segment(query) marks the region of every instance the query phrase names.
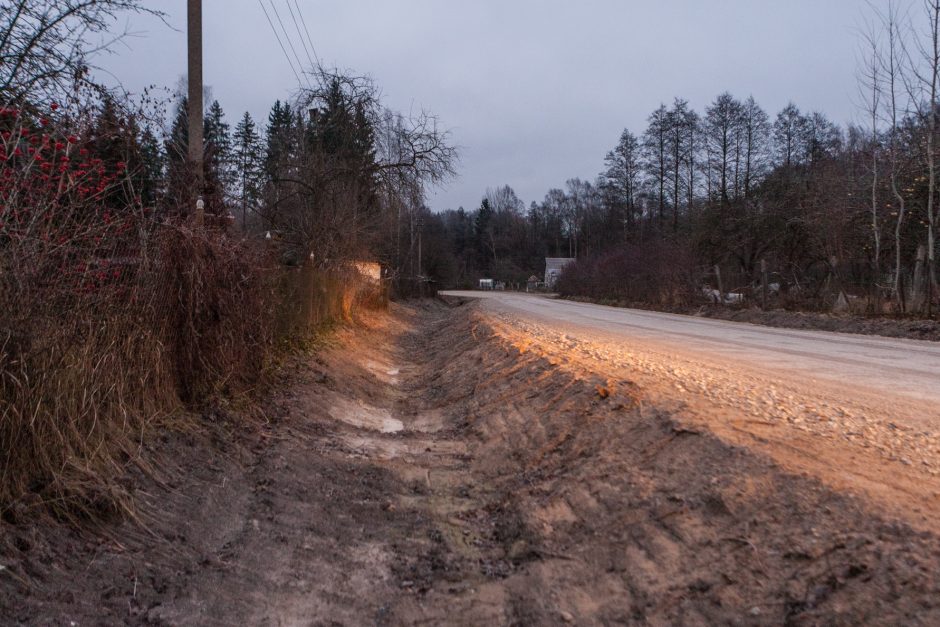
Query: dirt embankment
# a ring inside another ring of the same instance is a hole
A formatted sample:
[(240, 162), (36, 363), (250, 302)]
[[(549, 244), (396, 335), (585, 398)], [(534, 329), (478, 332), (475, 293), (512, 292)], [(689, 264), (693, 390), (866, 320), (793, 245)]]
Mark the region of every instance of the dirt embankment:
[(370, 319), (362, 330), (345, 332), (275, 401), (277, 420), (237, 445), (173, 438), (151, 454), (164, 480), (141, 485), (145, 527), (130, 524), (82, 534), (47, 528), (4, 528), (0, 552), (0, 616), (9, 623), (146, 624), (781, 624), (936, 624), (940, 619), (940, 584), (934, 569), (940, 555), (940, 538), (876, 514), (864, 502), (787, 472), (747, 448), (728, 445), (703, 429), (689, 428), (651, 404), (636, 383), (572, 371), (535, 347), (501, 336), (472, 305), (454, 309), (428, 303)]

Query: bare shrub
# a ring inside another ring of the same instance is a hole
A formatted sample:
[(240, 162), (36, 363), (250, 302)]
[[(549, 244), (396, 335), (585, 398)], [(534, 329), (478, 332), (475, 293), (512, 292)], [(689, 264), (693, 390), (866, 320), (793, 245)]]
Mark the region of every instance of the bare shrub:
[(163, 296), (162, 311), (154, 313), (172, 354), (176, 388), (185, 402), (195, 403), (218, 394), (233, 395), (253, 390), (262, 380), (275, 346), (275, 329), (272, 324), (277, 306), (274, 277), (278, 267), (253, 243), (234, 241), (219, 233), (166, 228), (160, 235), (157, 248), (158, 260), (152, 280), (155, 291)]
[(696, 271), (692, 255), (687, 247), (680, 244), (660, 241), (651, 241), (620, 248), (602, 255), (580, 260), (566, 267), (559, 278), (556, 288), (563, 296), (577, 296), (628, 304), (645, 304), (668, 308), (681, 307), (694, 302), (699, 296), (696, 290)]

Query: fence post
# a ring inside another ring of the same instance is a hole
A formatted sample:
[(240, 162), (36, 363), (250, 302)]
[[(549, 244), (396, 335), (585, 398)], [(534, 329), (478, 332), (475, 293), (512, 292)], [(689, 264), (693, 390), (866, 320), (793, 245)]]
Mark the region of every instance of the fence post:
[(717, 263), (714, 268), (717, 280), (719, 295), (719, 303), (724, 305), (724, 287), (721, 275), (720, 267)]

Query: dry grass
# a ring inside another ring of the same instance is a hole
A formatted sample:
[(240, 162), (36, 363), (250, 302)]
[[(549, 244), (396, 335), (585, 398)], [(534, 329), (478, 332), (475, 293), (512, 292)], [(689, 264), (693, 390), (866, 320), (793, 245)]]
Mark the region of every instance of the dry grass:
[(44, 511), (71, 520), (129, 511), (131, 501), (120, 481), (148, 435), (168, 424), (167, 418), (224, 398), (257, 401), (270, 382), (274, 366), (285, 352), (306, 346), (316, 331), (335, 321), (351, 320), (354, 308), (371, 296), (353, 276), (318, 272), (310, 268), (284, 269), (273, 262), (262, 245), (238, 242), (219, 233), (195, 233), (184, 228), (164, 227), (152, 240), (148, 255), (125, 264), (120, 278), (83, 290), (66, 280), (41, 282), (9, 272), (21, 266), (0, 255), (0, 303), (0, 389), (0, 515), (10, 523)]

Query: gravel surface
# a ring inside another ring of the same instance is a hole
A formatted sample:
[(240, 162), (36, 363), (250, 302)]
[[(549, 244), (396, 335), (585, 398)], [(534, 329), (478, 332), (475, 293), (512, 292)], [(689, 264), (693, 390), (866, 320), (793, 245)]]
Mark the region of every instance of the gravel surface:
[[(932, 343), (806, 331), (793, 331), (644, 311), (626, 310), (523, 295), (489, 293), (482, 302), (485, 310), (514, 341), (532, 343), (571, 368), (636, 379), (655, 403), (681, 405), (685, 419), (702, 424), (731, 441), (756, 446), (793, 468), (813, 473), (835, 485), (867, 493), (889, 508), (903, 507), (910, 519), (923, 526), (940, 526), (940, 360), (940, 347)], [(450, 298), (479, 298), (479, 293), (450, 293)]]

